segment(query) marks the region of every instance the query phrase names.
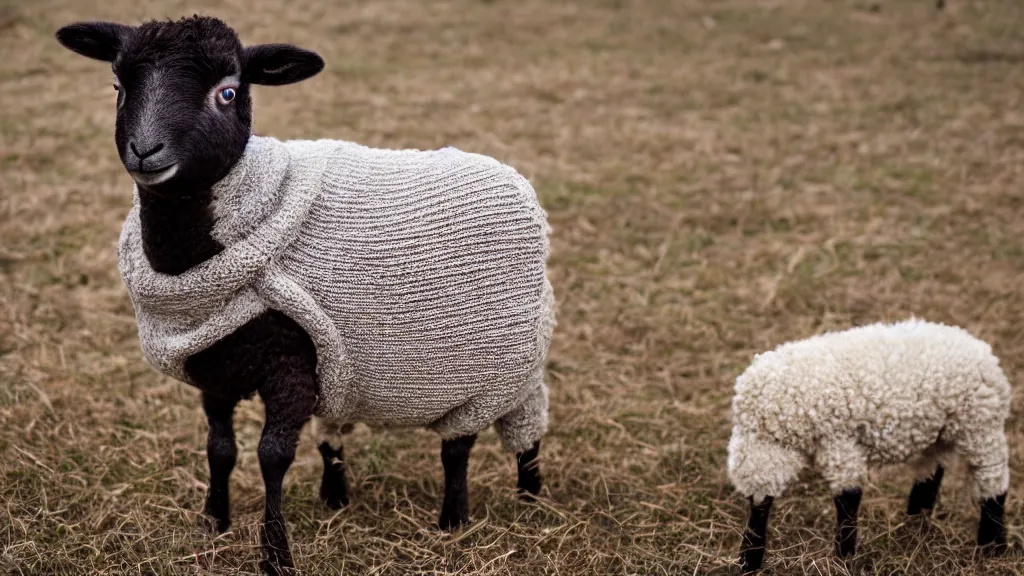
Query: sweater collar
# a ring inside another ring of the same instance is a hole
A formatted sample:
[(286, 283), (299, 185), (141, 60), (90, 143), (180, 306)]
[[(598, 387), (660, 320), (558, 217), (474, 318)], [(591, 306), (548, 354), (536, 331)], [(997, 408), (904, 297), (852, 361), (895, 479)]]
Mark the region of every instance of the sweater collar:
[(250, 234), (279, 208), (284, 191), (282, 185), (288, 172), (290, 160), (286, 146), (277, 139), (257, 136), (251, 136), (241, 158), (225, 177), (211, 187), (211, 207), (215, 220), (212, 236), (225, 247), (236, 243)]
[[(319, 190), (314, 184), (320, 175), (294, 162), (285, 144), (275, 139), (253, 136), (242, 158), (223, 179), (213, 186), (212, 193), (220, 216), (214, 227), (214, 235), (225, 247), (223, 251), (179, 275), (165, 275), (152, 270), (143, 252), (137, 203), (123, 227), (119, 250), (119, 267), (134, 304), (167, 314), (182, 313), (221, 305), (225, 297), (254, 282), (271, 260), (291, 242), (298, 233)], [(296, 170), (304, 174), (296, 179)]]

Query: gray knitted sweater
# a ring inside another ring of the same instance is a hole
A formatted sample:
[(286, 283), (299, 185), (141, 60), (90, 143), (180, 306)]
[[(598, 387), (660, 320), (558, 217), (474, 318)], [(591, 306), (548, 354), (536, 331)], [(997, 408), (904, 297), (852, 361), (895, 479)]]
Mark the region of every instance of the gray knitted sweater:
[(364, 422), (377, 426), (428, 426), (448, 438), (475, 433), (495, 422), (508, 449), (523, 450), (547, 430), (547, 394), (542, 374), (554, 322), (552, 290), (545, 273), (549, 234), (545, 215), (530, 184), (513, 169), (487, 157), (449, 148), (433, 151), (374, 149), (339, 140), (288, 141), (252, 136), (240, 162), (213, 188), (214, 236), (226, 249), (177, 277), (153, 271), (143, 252), (137, 199), (122, 229), (118, 265), (134, 306), (144, 357), (161, 372), (188, 383), (183, 361), (270, 308), (286, 313), (306, 330), (317, 348), (319, 396), (316, 414), (338, 423)]

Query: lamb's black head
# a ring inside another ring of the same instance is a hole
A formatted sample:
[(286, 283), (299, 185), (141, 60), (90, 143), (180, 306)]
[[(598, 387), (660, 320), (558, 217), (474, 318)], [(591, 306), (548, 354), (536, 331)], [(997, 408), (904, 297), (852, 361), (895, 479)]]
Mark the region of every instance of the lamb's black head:
[(272, 44), (243, 47), (234, 31), (218, 19), (195, 16), (174, 22), (148, 22), (136, 27), (106, 22), (85, 22), (68, 25), (57, 31), (57, 39), (68, 49), (85, 56), (112, 63), (117, 100), (115, 140), (122, 162), (141, 189), (164, 195), (185, 195), (207, 188), (224, 176), (241, 157), (251, 132), (250, 84), (279, 85), (301, 81), (318, 73), (325, 66), (318, 54), (289, 45)]

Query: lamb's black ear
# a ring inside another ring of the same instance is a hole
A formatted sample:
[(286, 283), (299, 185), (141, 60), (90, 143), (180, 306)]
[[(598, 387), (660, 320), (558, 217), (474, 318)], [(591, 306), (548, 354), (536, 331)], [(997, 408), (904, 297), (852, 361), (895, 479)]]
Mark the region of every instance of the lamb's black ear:
[(244, 48), (244, 60), (241, 78), (242, 82), (263, 85), (282, 85), (298, 82), (314, 76), (324, 68), (324, 60), (314, 52), (286, 44), (262, 44)]
[(102, 61), (111, 62), (116, 58), (124, 40), (132, 31), (133, 27), (111, 22), (80, 22), (65, 26), (58, 30), (56, 34), (57, 40), (65, 47), (81, 55)]

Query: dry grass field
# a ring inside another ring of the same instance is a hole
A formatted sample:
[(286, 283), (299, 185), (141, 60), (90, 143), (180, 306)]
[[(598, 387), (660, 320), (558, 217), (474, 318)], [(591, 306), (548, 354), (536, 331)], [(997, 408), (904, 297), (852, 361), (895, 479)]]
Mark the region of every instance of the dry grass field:
[[(296, 86), (255, 89), (256, 131), (279, 137), (334, 137), (385, 147), (455, 147), (496, 156), (531, 178), (553, 223), (551, 273), (560, 317), (550, 357), (552, 426), (543, 446), (544, 497), (532, 506), (514, 498), (514, 465), (491, 430), (481, 436), (470, 463), (471, 527), (451, 536), (434, 529), (443, 490), (438, 438), (419, 429), (376, 433), (359, 426), (346, 442), (353, 504), (336, 514), (317, 503), (321, 461), (308, 430), (286, 481), (285, 505), (296, 562), (307, 574), (733, 574), (746, 507), (724, 475), (732, 381), (758, 351), (821, 331), (913, 315), (961, 325), (992, 343), (1012, 383), (1024, 384), (1024, 6), (1019, 0), (952, 0), (942, 13), (928, 0), (806, 0), (380, 1), (252, 0), (137, 2), (126, 0), (0, 0), (0, 574), (230, 574), (255, 572), (263, 491), (255, 450), (263, 414), (258, 401), (243, 403), (236, 416), (241, 458), (232, 478), (235, 527), (216, 539), (203, 528), (199, 514), (206, 485), (205, 424), (197, 391), (156, 374), (141, 357), (131, 307), (116, 269), (115, 242), (131, 200), (131, 185), (113, 146), (114, 95), (109, 67), (63, 50), (52, 37), (58, 26), (80, 19), (142, 20), (205, 13), (223, 17), (248, 42), (288, 41), (319, 51), (328, 63), (322, 75)], [(1011, 422), (1010, 555), (984, 562), (972, 546), (977, 515), (962, 474), (948, 473), (937, 515), (930, 523), (906, 522), (903, 513), (911, 479), (906, 470), (882, 470), (865, 485), (860, 553), (847, 565), (832, 558), (832, 499), (820, 478), (808, 473), (775, 507), (769, 533), (768, 574), (1024, 574), (1024, 402), (1017, 392)]]

